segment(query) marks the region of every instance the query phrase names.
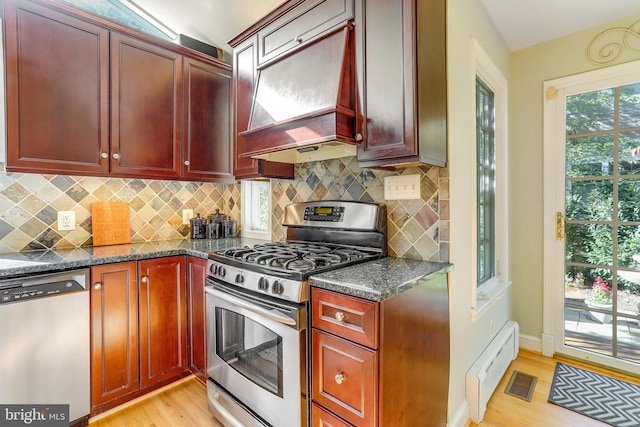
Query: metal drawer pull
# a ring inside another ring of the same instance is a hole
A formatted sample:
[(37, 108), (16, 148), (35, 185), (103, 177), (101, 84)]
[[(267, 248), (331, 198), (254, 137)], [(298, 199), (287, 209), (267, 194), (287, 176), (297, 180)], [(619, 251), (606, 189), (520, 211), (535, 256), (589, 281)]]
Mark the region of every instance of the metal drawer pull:
[(102, 284), (100, 283), (95, 283), (94, 285), (94, 289), (96, 290), (100, 290), (102, 286)]
[(346, 382), (346, 376), (344, 375), (345, 374), (341, 372), (336, 375), (335, 376), (335, 380), (337, 384), (342, 384), (345, 380)]
[(335, 319), (339, 322), (343, 322), (346, 318), (346, 314), (345, 316), (344, 312), (338, 311), (335, 314)]
[(247, 427), (238, 420), (224, 407), (220, 401), (221, 396), (218, 392), (213, 396), (213, 400), (209, 400), (211, 404), (231, 427)]
[(303, 41), (301, 36), (297, 36), (292, 40), (297, 43), (301, 43)]

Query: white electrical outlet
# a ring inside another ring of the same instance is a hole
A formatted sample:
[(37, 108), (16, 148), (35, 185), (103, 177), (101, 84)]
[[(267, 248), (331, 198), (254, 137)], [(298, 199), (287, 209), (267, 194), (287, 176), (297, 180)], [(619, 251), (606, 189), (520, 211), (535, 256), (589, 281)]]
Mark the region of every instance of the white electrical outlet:
[(186, 225), (190, 223), (190, 219), (194, 217), (193, 209), (183, 209), (182, 212), (182, 224), (185, 225)]
[(57, 226), (58, 231), (64, 231), (75, 230), (75, 211), (58, 211), (58, 228)]
[(384, 182), (384, 199), (389, 200), (420, 199), (420, 175), (415, 174), (413, 175), (402, 175), (385, 177)]

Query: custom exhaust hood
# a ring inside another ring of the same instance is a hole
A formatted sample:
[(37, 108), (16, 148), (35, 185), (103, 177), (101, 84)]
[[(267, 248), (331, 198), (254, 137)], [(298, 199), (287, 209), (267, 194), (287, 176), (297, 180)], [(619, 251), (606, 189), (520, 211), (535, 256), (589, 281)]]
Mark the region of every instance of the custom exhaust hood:
[(357, 116), (356, 111), (356, 91), (353, 50), (353, 28), (349, 25), (338, 30), (258, 69), (257, 81), (248, 129), (238, 134), (238, 152), (241, 157), (249, 157), (287, 163), (295, 163), (343, 157), (356, 155)]

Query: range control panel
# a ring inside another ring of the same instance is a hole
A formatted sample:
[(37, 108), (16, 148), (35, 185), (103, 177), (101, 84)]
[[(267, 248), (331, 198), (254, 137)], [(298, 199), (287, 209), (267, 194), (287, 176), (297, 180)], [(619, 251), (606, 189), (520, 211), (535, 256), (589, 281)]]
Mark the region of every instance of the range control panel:
[(307, 206), (304, 210), (304, 220), (307, 221), (334, 222), (339, 222), (343, 221), (345, 209), (345, 207), (335, 206)]

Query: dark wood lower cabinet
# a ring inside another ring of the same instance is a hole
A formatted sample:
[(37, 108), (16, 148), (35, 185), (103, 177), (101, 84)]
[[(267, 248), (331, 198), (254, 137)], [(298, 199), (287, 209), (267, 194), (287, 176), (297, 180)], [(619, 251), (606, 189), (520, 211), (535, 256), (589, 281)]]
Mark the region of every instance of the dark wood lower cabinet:
[(187, 371), (186, 345), (187, 341), (186, 312), (185, 259), (180, 256), (140, 261), (138, 268), (139, 298), (140, 372), (141, 388), (145, 388), (171, 378), (178, 376)]
[(136, 280), (137, 272), (136, 261), (91, 267), (91, 305), (92, 393), (91, 400), (93, 408), (97, 408), (104, 404), (135, 392), (139, 389), (137, 284)]
[(188, 299), (189, 303), (188, 318), (188, 362), (189, 368), (201, 382), (206, 382), (206, 339), (205, 320), (206, 316), (205, 305), (205, 295), (204, 291), (205, 285), (207, 261), (204, 259), (189, 257), (187, 264)]
[(314, 427), (339, 426), (367, 427), (408, 426), (445, 426), (447, 421), (449, 370), (449, 316), (447, 274), (436, 274), (428, 280), (421, 280), (417, 286), (381, 302), (374, 302), (313, 288), (311, 295), (312, 323), (312, 421)]
[(187, 334), (186, 315), (185, 257), (177, 256), (134, 262), (119, 263), (97, 266), (91, 268), (92, 376), (91, 416), (96, 415), (184, 376), (188, 375), (186, 351)]

